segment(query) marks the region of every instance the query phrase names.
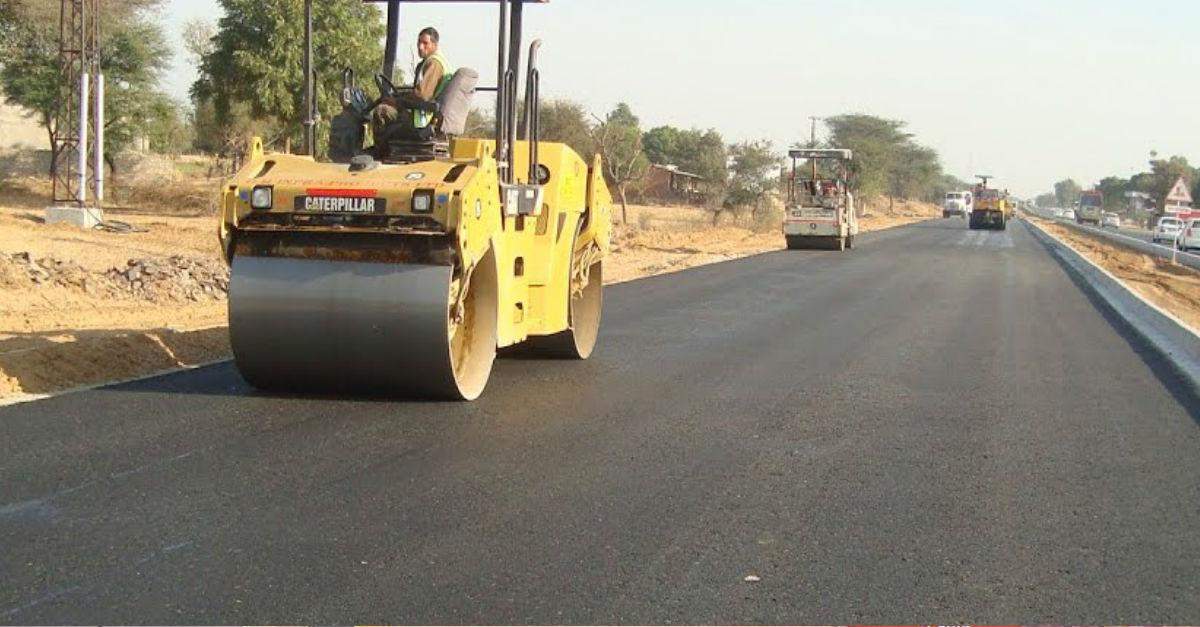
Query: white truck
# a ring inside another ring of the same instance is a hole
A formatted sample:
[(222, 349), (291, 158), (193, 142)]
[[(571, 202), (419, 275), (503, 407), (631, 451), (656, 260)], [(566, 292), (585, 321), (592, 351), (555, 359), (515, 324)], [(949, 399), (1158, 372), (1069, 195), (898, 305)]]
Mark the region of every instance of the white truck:
[[(840, 250), (853, 247), (854, 239), (859, 230), (853, 197), (848, 184), (848, 164), (852, 159), (852, 151), (843, 149), (797, 149), (789, 151), (792, 167), (782, 228), (788, 249), (818, 248)], [(799, 160), (808, 160), (808, 165), (801, 174), (798, 166)]]
[(965, 218), (970, 215), (973, 205), (972, 191), (952, 191), (945, 194), (943, 206), (943, 217), (948, 218), (954, 216)]

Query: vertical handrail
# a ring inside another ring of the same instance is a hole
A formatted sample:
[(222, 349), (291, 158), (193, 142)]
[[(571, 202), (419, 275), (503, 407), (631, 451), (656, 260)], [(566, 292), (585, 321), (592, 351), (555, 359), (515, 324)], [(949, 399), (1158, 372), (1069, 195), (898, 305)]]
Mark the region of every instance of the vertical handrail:
[(508, 47), (507, 41), (508, 27), (508, 0), (499, 0), (499, 27), (497, 65), (497, 92), (495, 110), (495, 158), (500, 169), (499, 175), (502, 182), (507, 182), (505, 169), (507, 135), (505, 110), (507, 105), (507, 97), (505, 93), (508, 81), (507, 74), (507, 62), (506, 58)]
[(510, 119), (513, 115), (512, 111), (515, 107), (515, 101), (513, 97), (514, 87), (516, 82), (515, 77), (510, 70), (506, 69), (502, 75), (499, 88), (498, 109), (496, 114), (498, 132), (496, 141), (497, 149), (497, 160), (500, 171), (500, 180), (504, 183), (512, 183), (512, 145), (509, 138)]
[(508, 71), (510, 75), (511, 82), (507, 85), (509, 108), (506, 115), (506, 135), (507, 139), (506, 156), (510, 166), (508, 170), (508, 183), (515, 183), (515, 148), (517, 132), (517, 100), (518, 78), (520, 70), (520, 62), (523, 21), (523, 0), (513, 0), (510, 14), (508, 48)]
[(537, 55), (542, 43), (540, 39), (531, 43), (529, 53), (526, 86), (524, 120), (524, 135), (528, 144), (529, 156), (529, 173), (528, 184), (538, 184), (538, 156), (540, 97), (540, 75), (537, 65)]

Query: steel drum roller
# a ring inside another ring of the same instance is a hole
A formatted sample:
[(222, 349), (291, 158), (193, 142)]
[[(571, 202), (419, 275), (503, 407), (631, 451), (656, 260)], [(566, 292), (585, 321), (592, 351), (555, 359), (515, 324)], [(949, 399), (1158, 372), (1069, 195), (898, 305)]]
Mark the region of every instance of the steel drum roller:
[(236, 256), (232, 263), (229, 304), (230, 338), (237, 367), (250, 384), (262, 389), (302, 392), (367, 392), (376, 394), (461, 399), (475, 399), (485, 386), (495, 352), (495, 295), (486, 289), (473, 291), (464, 306), (465, 315), (458, 324), (450, 317), (451, 266), (316, 260), (276, 257)]

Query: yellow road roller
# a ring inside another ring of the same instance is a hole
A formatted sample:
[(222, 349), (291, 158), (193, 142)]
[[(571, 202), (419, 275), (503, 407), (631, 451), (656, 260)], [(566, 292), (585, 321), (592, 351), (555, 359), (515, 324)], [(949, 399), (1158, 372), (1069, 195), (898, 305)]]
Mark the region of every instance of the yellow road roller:
[[(332, 120), (328, 162), (316, 160), (312, 73), (307, 71), (305, 155), (266, 152), (258, 139), (252, 143), (245, 166), (223, 187), (219, 238), (231, 270), (228, 329), (237, 368), (250, 384), (262, 390), (472, 400), (483, 392), (499, 348), (525, 343), (535, 355), (586, 360), (595, 346), (601, 317), (603, 261), (610, 243), (612, 201), (598, 156), (586, 161), (564, 144), (538, 141), (538, 41), (530, 45), (519, 129), (517, 94), (523, 8), (533, 1), (499, 0), (499, 38), (496, 86), (476, 86), (478, 74), (469, 68), (456, 69), (435, 101), (416, 104), (434, 119), (429, 127), (414, 130), (405, 111), (397, 117), (398, 128), (378, 128), (371, 112), (388, 98), (401, 103), (413, 101), (392, 84), (402, 1), (387, 2), (388, 36), (383, 69), (374, 79), (380, 95), (372, 101), (346, 70), (342, 112)], [(463, 137), (470, 101), (477, 92), (496, 92), (496, 121), (493, 138)], [(311, 2), (306, 9), (306, 65), (311, 66)]]

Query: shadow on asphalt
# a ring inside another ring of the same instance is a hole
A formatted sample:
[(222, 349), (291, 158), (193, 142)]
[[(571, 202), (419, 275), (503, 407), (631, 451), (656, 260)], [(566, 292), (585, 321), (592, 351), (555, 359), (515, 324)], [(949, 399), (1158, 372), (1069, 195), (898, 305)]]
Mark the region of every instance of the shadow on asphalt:
[(1038, 238), (1032, 238), (1041, 246), (1100, 313), (1115, 331), (1130, 347), (1163, 385), (1166, 390), (1188, 413), (1196, 423), (1200, 426), (1200, 392), (1187, 375), (1181, 371), (1161, 352), (1148, 341), (1098, 294), (1087, 281), (1072, 268), (1059, 259), (1049, 244)]
[(243, 380), (232, 360), (187, 371), (171, 373), (150, 378), (98, 388), (97, 392), (133, 394), (154, 394), (276, 400), (391, 404), (400, 403), (435, 404), (460, 402), (407, 396), (389, 396), (385, 394), (366, 394), (357, 392), (308, 394), (258, 390)]

